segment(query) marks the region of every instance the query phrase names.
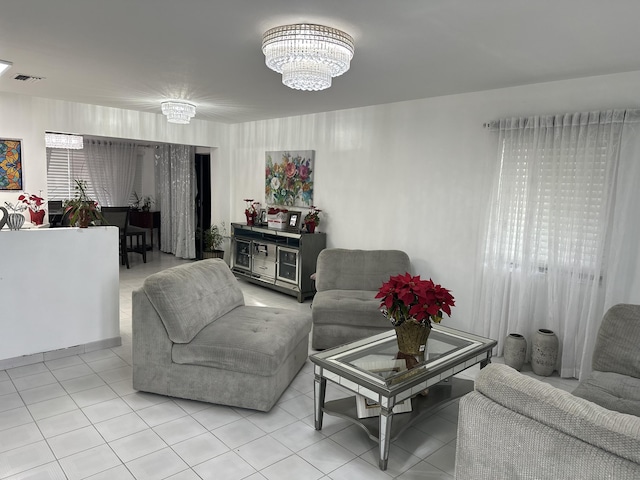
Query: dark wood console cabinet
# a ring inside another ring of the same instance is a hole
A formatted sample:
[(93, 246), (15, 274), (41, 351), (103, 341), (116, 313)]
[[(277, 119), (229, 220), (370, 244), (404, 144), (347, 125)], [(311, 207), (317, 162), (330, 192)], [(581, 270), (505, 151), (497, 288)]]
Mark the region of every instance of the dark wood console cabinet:
[(231, 223), (231, 268), (235, 275), (257, 284), (297, 297), (298, 302), (303, 302), (305, 298), (312, 297), (315, 292), (313, 282), (310, 277), (315, 272), (317, 256), (326, 246), (326, 233), (302, 233), (270, 229), (265, 226), (249, 226), (245, 224)]

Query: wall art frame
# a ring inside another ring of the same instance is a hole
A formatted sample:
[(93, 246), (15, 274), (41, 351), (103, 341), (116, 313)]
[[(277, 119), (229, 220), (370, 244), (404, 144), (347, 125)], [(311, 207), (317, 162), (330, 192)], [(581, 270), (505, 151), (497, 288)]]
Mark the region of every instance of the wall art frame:
[(0, 139), (0, 191), (17, 191), (24, 190), (23, 158), (22, 139)]
[(298, 151), (267, 151), (265, 155), (265, 197), (267, 205), (304, 207), (309, 208), (313, 203), (315, 150), (300, 150)]

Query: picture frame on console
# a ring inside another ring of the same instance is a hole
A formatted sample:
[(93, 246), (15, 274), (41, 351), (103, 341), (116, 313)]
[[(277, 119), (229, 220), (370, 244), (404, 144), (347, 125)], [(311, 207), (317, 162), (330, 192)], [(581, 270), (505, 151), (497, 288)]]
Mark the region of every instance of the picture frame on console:
[(267, 225), (267, 209), (262, 208), (261, 210), (260, 208), (258, 219), (258, 224), (261, 225)]
[(301, 216), (301, 211), (289, 211), (288, 214), (288, 218), (287, 223), (288, 229), (294, 230), (298, 230), (300, 228)]

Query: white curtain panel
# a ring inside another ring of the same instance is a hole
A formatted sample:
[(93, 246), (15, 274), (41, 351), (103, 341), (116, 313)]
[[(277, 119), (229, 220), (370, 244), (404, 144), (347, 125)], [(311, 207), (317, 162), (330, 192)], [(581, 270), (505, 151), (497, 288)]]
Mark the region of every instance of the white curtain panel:
[(161, 212), (162, 251), (173, 254), (178, 257), (190, 259), (195, 258), (195, 205), (196, 187), (195, 164), (195, 148), (183, 145), (163, 145), (157, 149), (155, 161), (156, 197), (156, 203)]
[(138, 144), (134, 142), (93, 139), (84, 137), (84, 147), (86, 154), (87, 167), (90, 179), (97, 196), (98, 203), (103, 206), (127, 206), (133, 190), (135, 178), (138, 149)]
[[(484, 334), (498, 340), (498, 355), (502, 355), (504, 338), (510, 333), (521, 333), (531, 342), (538, 328), (552, 329), (560, 339), (559, 370), (561, 376), (579, 378), (591, 370), (591, 355), (603, 313), (611, 304), (625, 301), (625, 284), (637, 274), (622, 256), (631, 250), (637, 263), (638, 227), (632, 211), (639, 203), (631, 178), (637, 183), (640, 141), (637, 111), (614, 110), (553, 116), (504, 119), (497, 123), (499, 175), (494, 185), (475, 314)], [(636, 243), (630, 244), (629, 229), (634, 231)]]

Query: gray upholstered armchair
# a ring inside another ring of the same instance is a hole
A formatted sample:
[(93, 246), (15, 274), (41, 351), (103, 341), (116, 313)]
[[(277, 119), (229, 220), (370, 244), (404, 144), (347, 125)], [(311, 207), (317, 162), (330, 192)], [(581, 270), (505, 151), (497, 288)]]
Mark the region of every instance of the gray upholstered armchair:
[(312, 306), (312, 348), (322, 350), (370, 336), (392, 328), (391, 324), (381, 314), (379, 308), (380, 301), (374, 298), (379, 288), (390, 276), (410, 272), (410, 261), (407, 253), (397, 250), (365, 250), (325, 249), (318, 256), (316, 268), (316, 293)]
[(132, 319), (133, 333), (133, 387), (138, 390), (177, 397), (265, 411), (269, 411), (307, 360), (311, 320), (309, 312), (245, 305), (243, 294), (236, 279), (222, 259), (211, 259), (173, 267), (149, 276), (140, 289), (133, 291)]
[(630, 414), (640, 417), (640, 305), (619, 304), (612, 307), (606, 312), (599, 330), (593, 355), (592, 366), (593, 370), (590, 376), (582, 381), (572, 394), (587, 399), (608, 409)]

